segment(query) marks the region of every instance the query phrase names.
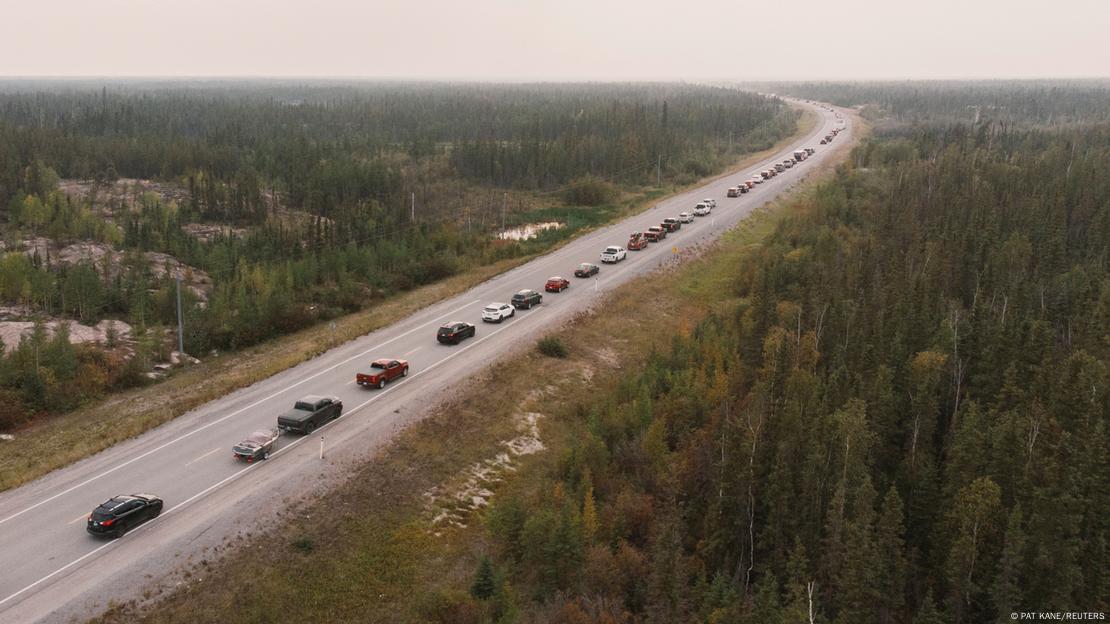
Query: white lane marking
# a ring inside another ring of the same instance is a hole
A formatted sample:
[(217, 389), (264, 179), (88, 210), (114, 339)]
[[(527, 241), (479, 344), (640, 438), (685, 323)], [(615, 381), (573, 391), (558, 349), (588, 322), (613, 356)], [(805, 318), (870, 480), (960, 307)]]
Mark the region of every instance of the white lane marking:
[(220, 446), (209, 451), (202, 455), (191, 460), (184, 465), (186, 466), (190, 465), (195, 462), (205, 458), (222, 449)]
[(407, 356), (408, 356), (422, 349), (424, 347), (422, 346), (409, 351), (402, 355)]
[(115, 542), (109, 541), (71, 562), (18, 591), (0, 601), (0, 606), (7, 602), (62, 572), (78, 564), (89, 557), (106, 548), (112, 545)]
[[(163, 512), (156, 518), (142, 524), (126, 535), (132, 535), (223, 485), (239, 477), (248, 471), (261, 465), (266, 462), (250, 464), (234, 473)], [(126, 538), (125, 536), (111, 541), (95, 549), (14, 593), (0, 600), (0, 606), (79, 563), (96, 553)], [(516, 324), (501, 327), (451, 354), (417, 373), (409, 375), (406, 379), (413, 379), (432, 370), (500, 332)], [(321, 431), (332, 424), (359, 411), (371, 403), (383, 397), (393, 390), (402, 386), (394, 385), (376, 392), (372, 397), (316, 430)], [(272, 453), (269, 461), (307, 439), (313, 438), (306, 434)], [(533, 317), (546, 309), (542, 307), (523, 318)]]
[(475, 305), (482, 300), (478, 299), (460, 306), (432, 320), (415, 327), (401, 334), (314, 374), (282, 388), (276, 392), (253, 403), (230, 413), (220, 418), (193, 429), (187, 433), (180, 436), (77, 484), (24, 509), (10, 515), (0, 520), (1, 524), (20, 516), (27, 512), (54, 500), (150, 455), (158, 451), (226, 420), (322, 375), (382, 347), (468, 307)]
[(67, 525), (71, 525), (79, 521), (83, 520), (87, 520), (90, 514), (86, 513), (68, 522)]

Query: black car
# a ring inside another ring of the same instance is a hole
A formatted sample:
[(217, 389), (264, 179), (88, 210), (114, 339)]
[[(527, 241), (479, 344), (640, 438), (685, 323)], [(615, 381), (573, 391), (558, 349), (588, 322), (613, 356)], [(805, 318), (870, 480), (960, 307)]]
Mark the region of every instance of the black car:
[(438, 329), (437, 336), (438, 342), (443, 343), (457, 344), (466, 338), (473, 337), (477, 334), (475, 325), (464, 322), (455, 321), (447, 323)]
[(512, 296), (511, 303), (516, 309), (530, 309), (532, 306), (541, 304), (542, 296), (536, 290), (526, 289), (518, 292)]
[(599, 274), (600, 267), (598, 265), (590, 263), (582, 263), (574, 270), (574, 276), (584, 278)]
[(114, 537), (120, 537), (129, 530), (144, 522), (157, 517), (163, 509), (163, 502), (160, 498), (146, 494), (134, 494), (113, 497), (93, 510), (87, 521), (87, 531), (92, 534)]

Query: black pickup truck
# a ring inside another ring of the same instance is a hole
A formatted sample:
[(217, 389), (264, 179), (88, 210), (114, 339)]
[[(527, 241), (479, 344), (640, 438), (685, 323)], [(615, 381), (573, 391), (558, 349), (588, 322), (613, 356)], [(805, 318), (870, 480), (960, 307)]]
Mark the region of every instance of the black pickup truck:
[(304, 434), (311, 434), (315, 429), (340, 416), (342, 409), (342, 402), (336, 397), (324, 397), (308, 395), (295, 402), (293, 409), (282, 414), (278, 418), (277, 424), (280, 430)]

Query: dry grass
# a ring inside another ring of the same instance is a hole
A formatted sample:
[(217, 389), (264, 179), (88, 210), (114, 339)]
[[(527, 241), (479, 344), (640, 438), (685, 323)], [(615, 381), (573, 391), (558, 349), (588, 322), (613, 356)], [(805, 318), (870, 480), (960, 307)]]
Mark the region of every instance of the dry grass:
[[(366, 310), (337, 319), (334, 333), (324, 324), (266, 342), (240, 352), (227, 353), (180, 372), (152, 386), (114, 394), (105, 399), (60, 416), (44, 420), (17, 432), (17, 442), (0, 442), (0, 492), (16, 487), (152, 429), (210, 401), (267, 378), (318, 355), (333, 347), (373, 331), (426, 306), (464, 291), (496, 275), (528, 261), (532, 255), (474, 268), (443, 281), (398, 296)], [(794, 139), (797, 135), (778, 142), (773, 148), (739, 159), (726, 173), (686, 186), (667, 189), (666, 194), (679, 193), (727, 175), (732, 175), (769, 155)], [(639, 194), (626, 202), (610, 221), (643, 211), (659, 201), (665, 191), (657, 189)], [(799, 135), (808, 132), (816, 122), (816, 115), (807, 111), (799, 120)]]
[[(399, 435), (385, 451), (361, 467), (349, 482), (324, 495), (314, 506), (334, 511), (322, 524), (308, 526), (289, 521), (234, 547), (252, 552), (250, 559), (226, 557), (205, 566), (203, 575), (184, 572), (185, 584), (145, 605), (120, 605), (94, 621), (100, 624), (129, 622), (186, 623), (217, 620), (234, 609), (238, 621), (419, 622), (419, 605), (434, 592), (466, 590), (479, 556), (493, 549), (480, 522), (468, 521), (465, 528), (434, 529), (420, 493), (457, 481), (468, 467), (503, 450), (498, 442), (514, 436), (515, 416), (527, 411), (543, 412), (542, 439), (548, 450), (525, 458), (501, 487), (538, 488), (566, 448), (581, 435), (583, 409), (613, 392), (626, 371), (638, 369), (652, 348), (666, 348), (671, 334), (689, 332), (720, 298), (720, 284), (785, 218), (806, 208), (805, 196), (781, 199), (720, 240), (713, 252), (670, 271), (641, 278), (616, 290), (607, 298), (604, 315), (582, 314), (557, 331), (569, 350), (566, 360), (552, 360), (529, 348), (478, 375), (454, 401)], [(643, 305), (641, 293), (647, 279), (659, 296), (650, 306)], [(828, 175), (832, 163), (812, 177)], [(538, 383), (535, 370), (545, 371)]]

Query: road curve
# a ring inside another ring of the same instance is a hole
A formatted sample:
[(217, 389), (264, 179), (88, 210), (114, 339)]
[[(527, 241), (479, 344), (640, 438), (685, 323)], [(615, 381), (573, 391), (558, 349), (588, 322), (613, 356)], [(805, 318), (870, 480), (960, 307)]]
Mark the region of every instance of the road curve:
[[(294, 519), (279, 513), (289, 501), (326, 486), (329, 480), (346, 475), (351, 463), (389, 440), (399, 427), (421, 416), (477, 371), (579, 312), (595, 307), (607, 291), (657, 268), (679, 249), (714, 239), (791, 186), (831, 155), (838, 143), (851, 140), (852, 117), (832, 108), (801, 103), (819, 113), (814, 130), (763, 162), (666, 200), (649, 210), (583, 236), (562, 247), (403, 320), (345, 344), (279, 374), (196, 409), (152, 431), (0, 495), (0, 622), (63, 621), (96, 615), (111, 601), (127, 600), (184, 563), (197, 560), (229, 538), (254, 530), (265, 520), (311, 522), (311, 513)], [(344, 416), (307, 438), (284, 434), (272, 459), (249, 465), (233, 459), (230, 447), (255, 429), (274, 427), (277, 415), (304, 394), (337, 395), (345, 404)], [(97, 540), (85, 533), (85, 518), (94, 506), (115, 494), (151, 492), (166, 500), (163, 515), (115, 541)], [(597, 279), (577, 280), (570, 275), (579, 262), (599, 263), (599, 253), (608, 245), (625, 245), (629, 234), (691, 209), (702, 198), (716, 198), (718, 208), (644, 251), (629, 251), (627, 261), (603, 266)], [(522, 287), (541, 291), (547, 276), (564, 275), (573, 285), (561, 294), (544, 293), (543, 304), (498, 325), (482, 324), (481, 309), (487, 302), (507, 300)], [(366, 390), (352, 383), (356, 373), (378, 357), (405, 358), (412, 364), (409, 376), (380, 390)], [(726, 190), (804, 146), (817, 149), (811, 158), (737, 198), (726, 198)], [(437, 326), (453, 319), (477, 324), (477, 336), (457, 346), (439, 345), (434, 338)], [(841, 125), (845, 126), (833, 145), (818, 145), (822, 137)]]

